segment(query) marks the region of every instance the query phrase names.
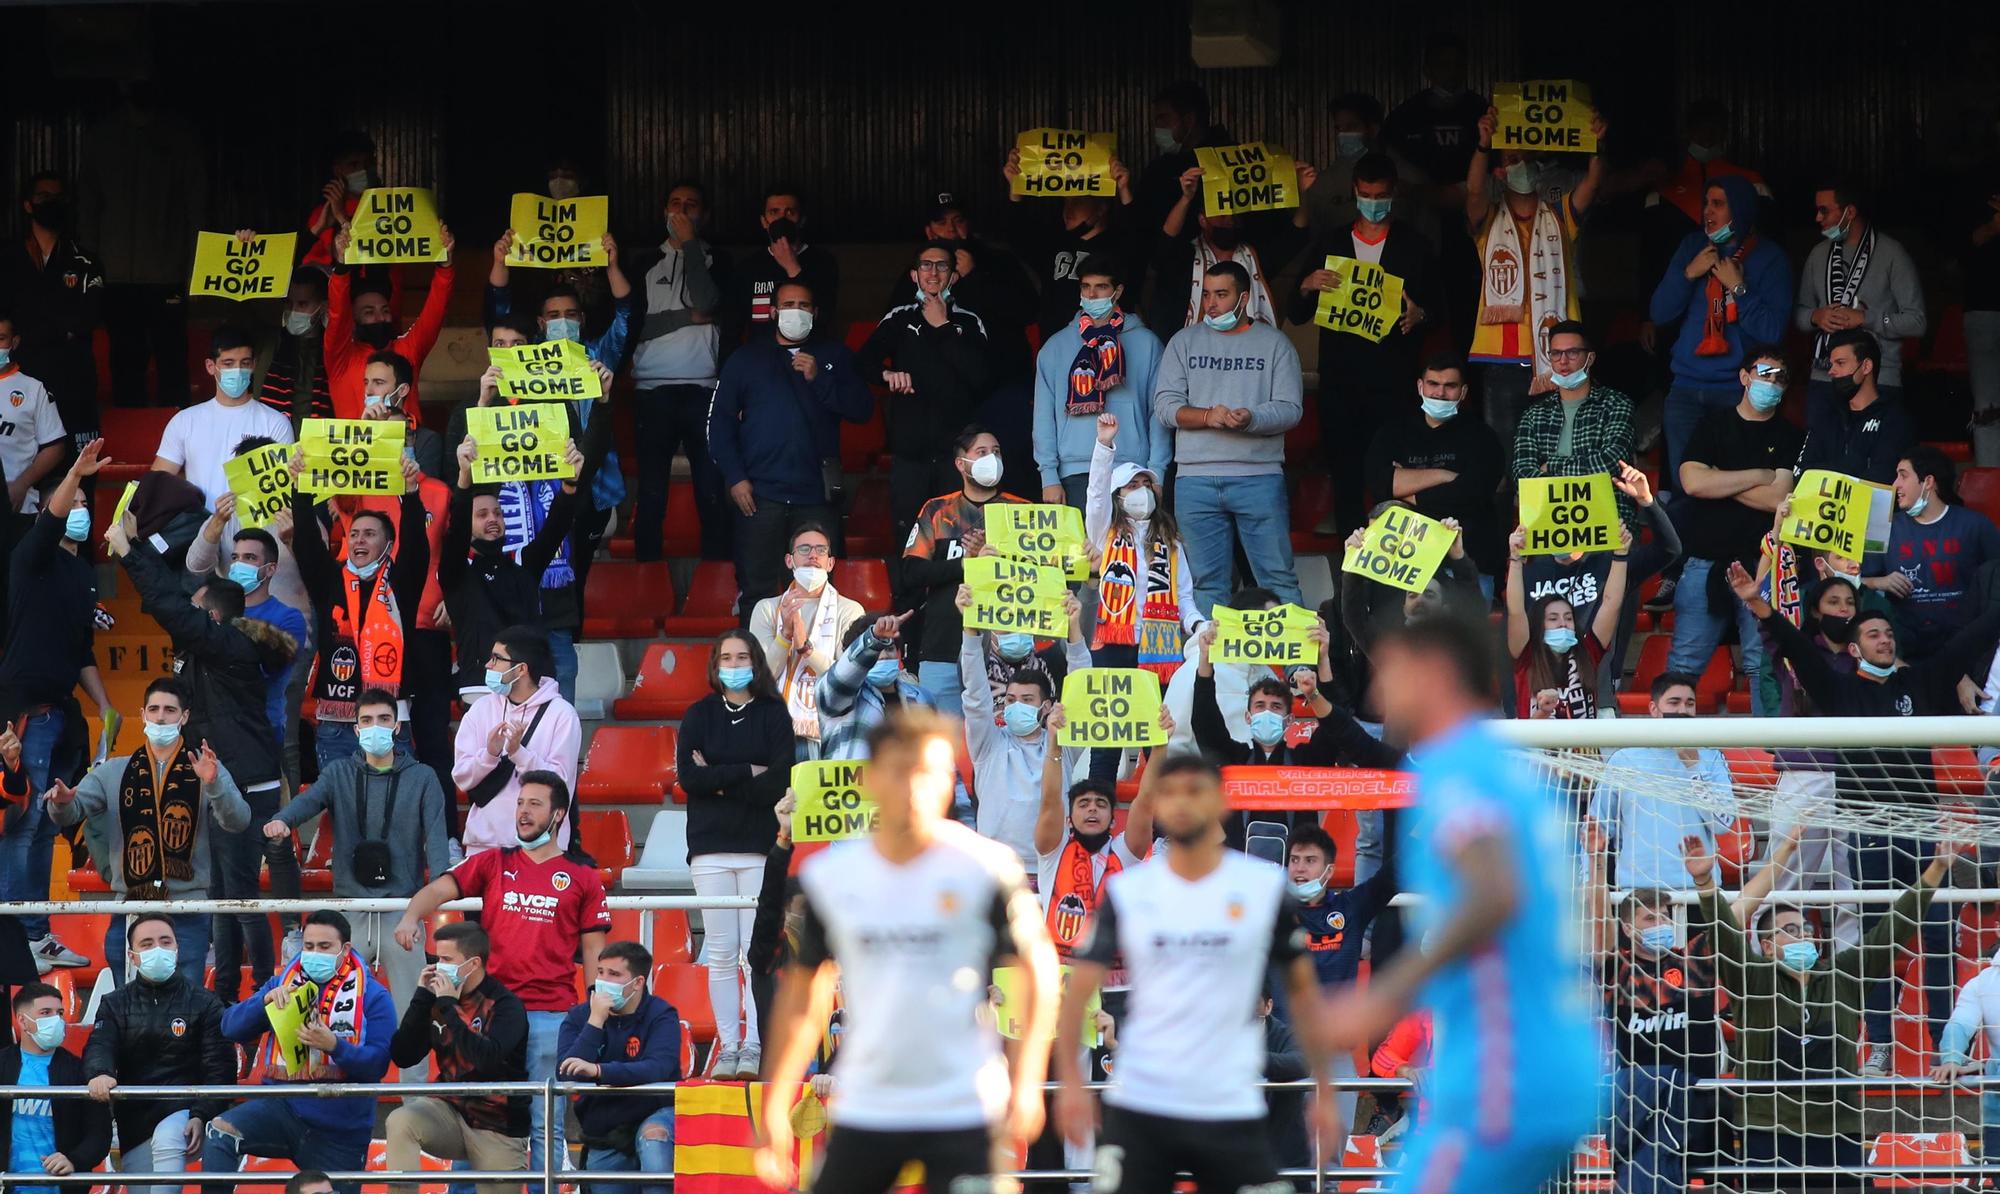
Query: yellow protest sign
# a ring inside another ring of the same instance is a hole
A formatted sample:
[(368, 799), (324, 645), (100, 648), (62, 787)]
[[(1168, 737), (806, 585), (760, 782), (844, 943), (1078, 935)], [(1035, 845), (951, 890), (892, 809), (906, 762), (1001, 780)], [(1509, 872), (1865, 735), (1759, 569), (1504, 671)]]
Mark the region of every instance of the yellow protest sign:
[(1295, 160), (1282, 149), (1259, 142), (1194, 150), (1202, 173), (1204, 212), (1210, 216), (1295, 208), (1300, 204)]
[(317, 497), (350, 494), (373, 496), (400, 496), (404, 491), (402, 460), (405, 444), (406, 424), (401, 420), (306, 419), (303, 424), (297, 449), (303, 460), (303, 471), (296, 479), (297, 489)]
[(1377, 342), (1384, 338), (1402, 317), (1403, 279), (1384, 270), (1380, 266), (1341, 256), (1326, 256), (1324, 268), (1338, 275), (1339, 281), (1335, 288), (1319, 292), (1314, 321), (1319, 326)]
[(1619, 540), (1619, 519), (1610, 475), (1601, 473), (1587, 476), (1522, 478), (1518, 484), (1520, 523), (1525, 533), (1524, 555), (1543, 555), (1616, 550)]
[(1072, 506), (1026, 503), (991, 503), (986, 508), (986, 541), (1003, 557), (1062, 569), (1069, 580), (1081, 581), (1089, 578), (1092, 557), (1086, 540), (1081, 511)]
[(560, 399), (582, 401), (595, 400), (603, 394), (602, 382), (582, 344), (566, 339), (502, 348), (488, 348), (489, 360), (502, 371), (497, 393), (502, 397), (512, 399)]
[(285, 298), (295, 258), (297, 233), (291, 232), (258, 236), (246, 241), (230, 233), (198, 231), (192, 272), (188, 290), (189, 296), (218, 296), (241, 301), (260, 298)]
[(425, 263), (444, 263), (448, 257), (442, 240), (442, 226), (432, 192), (422, 188), (375, 188), (363, 191), (352, 219), (344, 264)]
[(278, 1003), (265, 1005), (265, 1011), (274, 1039), (274, 1058), (286, 1074), (298, 1074), (311, 1072), (311, 1047), (300, 1044), (297, 1038), (299, 1030), (312, 1015), (319, 992), (318, 985), (306, 980), (293, 990), (290, 997)]
[[(996, 967), (991, 976), (991, 1001), (995, 1016), (995, 1026), (1002, 1037), (1011, 1040), (1019, 1040), (1027, 1027), (1020, 1014), (1021, 1004), (1018, 995), (1025, 978), (1025, 971), (1018, 967)], [(1084, 1044), (1090, 1048), (1100, 1047), (1103, 1039), (1095, 1020), (1101, 1008), (1101, 990), (1093, 992), (1086, 1004), (1084, 1019)], [(1061, 966), (1058, 1001), (1066, 992), (1072, 973), (1072, 967)]]
[(791, 770), (791, 786), (797, 800), (792, 817), (792, 834), (794, 842), (828, 842), (860, 837), (874, 831), (877, 819), (876, 807), (860, 784), (863, 760), (825, 760), (796, 763)]
[(1858, 560), (1864, 553), (1874, 486), (1850, 476), (1823, 469), (1805, 470), (1791, 493), (1789, 512), (1780, 529), (1781, 541)]
[(968, 629), (1029, 633), (1040, 637), (1061, 638), (1067, 637), (1067, 618), (1064, 607), (1067, 590), (1062, 573), (1055, 568), (992, 556), (967, 557), (963, 562), (964, 583), (971, 589), (972, 599), (962, 623)]
[(120, 524), (128, 511), (135, 497), (139, 484), (138, 480), (128, 481), (115, 505), (109, 525), (115, 526)]
[(520, 268), (552, 268), (593, 267), (607, 265), (602, 243), (608, 229), (608, 196), (587, 196), (561, 200), (529, 193), (517, 193), (512, 196), (510, 212), (514, 237), (507, 254), (506, 266)]
[(512, 406), (470, 407), (466, 409), (467, 430), (476, 443), (478, 453), (473, 464), (473, 481), (478, 484), (508, 481), (574, 478), (566, 453), (569, 436), (568, 413), (560, 403), (526, 403)]
[(1116, 147), (1116, 134), (1039, 127), (1019, 133), (1015, 146), (1019, 149), (1019, 172), (1010, 185), (1011, 194), (1034, 197), (1113, 196), (1118, 192), (1109, 170)]
[(1553, 151), (1597, 152), (1597, 138), (1590, 132), (1594, 114), (1588, 87), (1572, 80), (1535, 80), (1497, 84), (1492, 99), (1498, 115), (1492, 147), (1495, 152), (1514, 150), (1530, 153)]
[(294, 491), (290, 462), (292, 446), (287, 444), (270, 444), (228, 459), (223, 465), (230, 492), (235, 496), (235, 516), (242, 527), (253, 528), (267, 526), (278, 512), (290, 504)]
[(1407, 508), (1391, 506), (1366, 527), (1361, 545), (1345, 552), (1341, 571), (1356, 574), (1386, 585), (1412, 592), (1423, 592), (1447, 554), (1456, 534), (1442, 523)]
[(1317, 666), (1319, 651), (1310, 636), (1318, 621), (1316, 613), (1295, 605), (1285, 604), (1271, 610), (1237, 610), (1218, 605), (1213, 610), (1217, 633), (1209, 649), (1211, 663), (1266, 665), (1286, 669)]
[(1135, 747), (1164, 745), (1168, 737), (1159, 722), (1161, 695), (1158, 675), (1139, 668), (1091, 668), (1068, 672), (1061, 691), (1066, 723), (1059, 732), (1058, 743), (1066, 747)]

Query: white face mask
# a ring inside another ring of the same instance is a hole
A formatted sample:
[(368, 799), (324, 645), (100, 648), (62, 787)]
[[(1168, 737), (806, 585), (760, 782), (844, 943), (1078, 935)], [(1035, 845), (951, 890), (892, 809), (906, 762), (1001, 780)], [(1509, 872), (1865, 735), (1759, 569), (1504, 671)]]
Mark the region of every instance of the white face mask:
[(1150, 517), (1155, 508), (1155, 496), (1150, 488), (1141, 486), (1136, 488), (1126, 490), (1121, 496), (1121, 506), (1127, 515), (1136, 519), (1144, 519)]
[(787, 341), (798, 342), (805, 340), (810, 334), (814, 325), (814, 313), (807, 310), (793, 308), (779, 309), (776, 315), (777, 330)]
[(994, 453), (971, 460), (968, 472), (971, 480), (982, 487), (991, 488), (997, 486), (1003, 474), (1003, 462), (998, 454)]
[(793, 569), (793, 579), (801, 590), (809, 593), (820, 591), (827, 582), (829, 575), (827, 570), (819, 567), (802, 565)]

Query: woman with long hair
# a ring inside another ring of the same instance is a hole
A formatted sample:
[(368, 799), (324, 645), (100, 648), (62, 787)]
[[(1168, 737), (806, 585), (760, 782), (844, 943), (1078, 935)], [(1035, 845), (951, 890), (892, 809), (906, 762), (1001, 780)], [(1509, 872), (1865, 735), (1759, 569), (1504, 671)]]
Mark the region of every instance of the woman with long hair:
[(1587, 628), (1577, 626), (1573, 606), (1561, 596), (1549, 593), (1526, 606), (1522, 565), (1525, 531), (1518, 526), (1510, 537), (1507, 586), (1507, 648), (1514, 662), (1517, 716), (1535, 717), (1595, 718), (1602, 689), (1599, 667), (1617, 630), (1626, 588), (1626, 574), (1632, 539), (1630, 529), (1621, 525), (1602, 597)]
[[(796, 751), (791, 717), (776, 688), (759, 643), (749, 632), (733, 628), (715, 638), (708, 671), (711, 693), (693, 705), (682, 720), (677, 741), (678, 780), (686, 793), (688, 856), (695, 891), (702, 896), (758, 896), (766, 860), (776, 836), (772, 810), (785, 793)], [(755, 1079), (762, 1063), (755, 997), (745, 998), (739, 976), (754, 923), (754, 909), (703, 911), (704, 950), (718, 1035), (711, 1076), (719, 1080)]]

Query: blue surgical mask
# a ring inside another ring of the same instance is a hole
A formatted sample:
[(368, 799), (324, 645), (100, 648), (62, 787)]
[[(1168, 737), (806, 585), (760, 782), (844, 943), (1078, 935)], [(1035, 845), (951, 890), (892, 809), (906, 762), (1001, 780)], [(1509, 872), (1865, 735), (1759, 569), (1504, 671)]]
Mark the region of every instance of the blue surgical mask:
[(88, 508), (83, 506), (73, 506), (65, 518), (65, 534), (68, 539), (77, 542), (82, 542), (88, 539), (92, 526), (91, 514)]
[(1676, 943), (1676, 930), (1672, 924), (1657, 924), (1639, 931), (1638, 937), (1640, 944), (1655, 953), (1664, 953), (1670, 951)]
[(164, 750), (178, 740), (182, 732), (182, 728), (179, 724), (170, 722), (162, 723), (144, 722), (144, 735), (154, 747)]
[(887, 688), (895, 684), (900, 674), (900, 662), (894, 659), (879, 660), (867, 672), (867, 682), (878, 689)]
[(1423, 413), (1432, 418), (1441, 421), (1448, 421), (1459, 412), (1459, 402), (1443, 399), (1422, 398), (1421, 403)]
[(218, 387), (221, 392), (232, 399), (242, 397), (249, 388), (252, 376), (252, 370), (247, 368), (223, 368), (218, 371)]
[(1203, 322), (1209, 329), (1221, 332), (1228, 332), (1236, 327), (1240, 319), (1239, 312), (1232, 310), (1219, 315), (1204, 315)]
[(1365, 134), (1357, 132), (1338, 132), (1337, 137), (1337, 157), (1341, 159), (1360, 158), (1367, 150), (1367, 143)]
[(1031, 634), (1016, 632), (999, 633), (995, 638), (995, 645), (1000, 656), (1005, 660), (1018, 661), (1027, 658), (1034, 650), (1034, 638)]
[(390, 727), (379, 725), (370, 725), (357, 730), (356, 735), (358, 744), (365, 755), (375, 757), (388, 756), (394, 749), (394, 731)]
[(1886, 679), (1892, 676), (1897, 669), (1893, 664), (1886, 666), (1877, 665), (1865, 659), (1857, 660), (1857, 669), (1867, 675), (1879, 679)]
[(1784, 387), (1776, 383), (1762, 380), (1753, 380), (1748, 387), (1748, 397), (1753, 407), (1760, 412), (1769, 411), (1776, 408), (1782, 401), (1784, 396)]
[(1587, 366), (1567, 373), (1558, 373), (1552, 372), (1551, 379), (1559, 387), (1565, 389), (1573, 389), (1581, 386), (1588, 380), (1589, 370)]
[(261, 570), (259, 566), (241, 561), (231, 562), (227, 575), (229, 580), (247, 593), (257, 587), (261, 581)]
[(498, 694), (505, 694), (511, 687), (512, 683), (507, 677), (507, 671), (498, 671), (488, 667), (484, 672), (484, 685), (491, 692)]
[(310, 312), (287, 311), (284, 322), (285, 330), (293, 336), (303, 336), (313, 332), (317, 322), (317, 314)]
[(1003, 713), (1003, 719), (1008, 730), (1017, 737), (1026, 737), (1035, 733), (1040, 727), (1040, 708), (1016, 701), (1007, 705)]
[(1519, 194), (1529, 194), (1534, 191), (1536, 184), (1536, 172), (1534, 166), (1527, 162), (1516, 162), (1506, 167), (1504, 173), (1504, 183), (1507, 190)]
[(1101, 297), (1099, 298), (1085, 298), (1080, 301), (1080, 307), (1083, 313), (1094, 321), (1102, 320), (1112, 313), (1117, 301), (1111, 297)]
[(1711, 243), (1718, 245), (1728, 242), (1734, 236), (1733, 229), (1733, 223), (1725, 223), (1724, 225), (1707, 234)]
[(748, 690), (752, 682), (754, 674), (753, 668), (749, 666), (736, 666), (718, 668), (718, 681), (727, 692), (742, 692)]
[(1831, 242), (1841, 240), (1848, 233), (1851, 220), (1843, 219), (1834, 227), (1822, 229), (1821, 234), (1824, 239)]
[(378, 557), (363, 565), (357, 565), (350, 559), (346, 565), (347, 569), (359, 578), (364, 580), (372, 578), (380, 568), (382, 561), (382, 557)]
[(1929, 497), (1920, 494), (1905, 513), (1914, 518), (1920, 516), (1929, 506)]
[(560, 317), (547, 320), (545, 324), (545, 342), (562, 341), (560, 340), (580, 341), (582, 337), (582, 329), (580, 321)]
[(11, 362), (11, 349), (0, 348), (0, 369), (4, 369), (8, 367)]
[(1372, 223), (1382, 223), (1388, 219), (1393, 210), (1394, 198), (1379, 198), (1357, 197), (1356, 204), (1359, 214), (1366, 220)]
[(1288, 882), (1288, 889), (1292, 897), (1302, 903), (1310, 904), (1320, 898), (1326, 890), (1326, 882), (1324, 877), (1304, 882)]
[(1809, 971), (1815, 966), (1819, 956), (1819, 948), (1815, 942), (1795, 942), (1787, 942), (1782, 948), (1780, 953), (1783, 964), (1797, 971)]
[(517, 834), (517, 840), (522, 848), (528, 850), (538, 849), (548, 844), (553, 838), (556, 822), (553, 818), (543, 831), (532, 838), (522, 838)]
[(600, 978), (594, 980), (593, 985), (595, 991), (609, 998), (614, 1009), (623, 1005), (626, 1000), (626, 984)]
[(1286, 720), (1283, 714), (1268, 708), (1251, 714), (1248, 720), (1250, 733), (1253, 740), (1264, 747), (1271, 747), (1282, 741), (1285, 732)]
[(305, 977), (316, 983), (323, 983), (332, 978), (339, 965), (339, 955), (320, 952), (302, 952), (299, 956), (299, 964)]
[(449, 984), (457, 985), (461, 982), (460, 969), (460, 964), (439, 961), (435, 967), (437, 974)]
[(1152, 131), (1152, 138), (1157, 150), (1164, 152), (1170, 152), (1179, 148), (1179, 143), (1170, 129), (1155, 127)]
[(34, 1042), (43, 1050), (53, 1050), (61, 1046), (65, 1040), (67, 1024), (60, 1014), (36, 1017), (33, 1035)]
[(163, 983), (174, 975), (178, 962), (177, 948), (153, 947), (139, 952), (138, 972), (142, 978), (151, 983)]
[(1565, 653), (1575, 648), (1578, 642), (1578, 636), (1572, 628), (1564, 627), (1545, 629), (1543, 640), (1547, 647), (1558, 654)]

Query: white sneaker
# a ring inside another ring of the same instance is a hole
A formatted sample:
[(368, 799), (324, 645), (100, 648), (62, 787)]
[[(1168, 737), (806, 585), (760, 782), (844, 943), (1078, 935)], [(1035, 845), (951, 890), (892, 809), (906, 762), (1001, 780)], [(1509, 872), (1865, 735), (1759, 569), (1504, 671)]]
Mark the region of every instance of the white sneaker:
[(89, 960), (65, 945), (51, 933), (34, 942), (31, 947), (37, 962), (38, 971), (45, 974), (50, 967), (79, 968), (89, 966)]
[(1893, 1045), (1884, 1043), (1871, 1045), (1868, 1049), (1862, 1071), (1863, 1077), (1878, 1078), (1890, 1076), (1893, 1056)]
[(709, 1071), (709, 1078), (714, 1081), (737, 1081), (739, 1068), (739, 1056), (737, 1048), (733, 1045), (718, 1045), (715, 1057)]
[(739, 1079), (748, 1082), (757, 1081), (761, 1076), (761, 1048), (759, 1044), (746, 1042), (739, 1051), (737, 1062)]

